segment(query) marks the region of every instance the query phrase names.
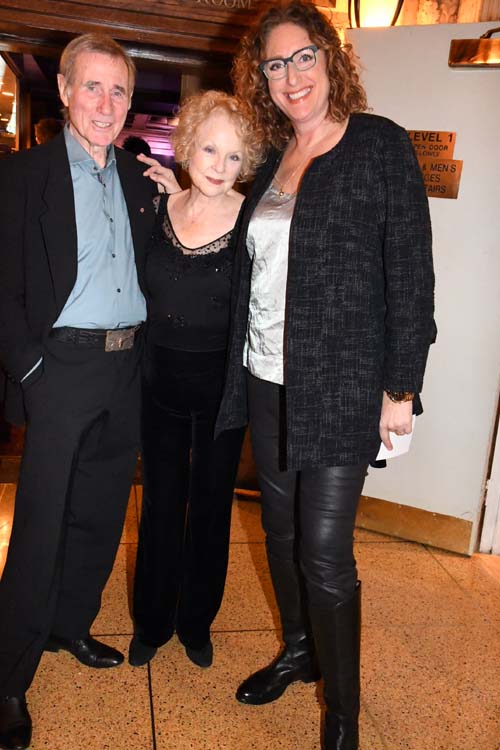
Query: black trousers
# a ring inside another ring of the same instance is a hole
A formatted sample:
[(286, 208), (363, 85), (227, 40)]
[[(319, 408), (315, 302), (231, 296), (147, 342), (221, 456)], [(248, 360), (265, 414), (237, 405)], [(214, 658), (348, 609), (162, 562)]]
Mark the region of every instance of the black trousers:
[[(353, 550), (353, 535), (357, 507), (366, 474), (367, 464), (313, 468), (297, 471), (283, 469), (285, 389), (281, 386), (256, 378), (249, 374), (248, 381), (250, 425), (252, 444), (262, 496), (262, 517), (268, 554), (273, 571), (272, 559), (294, 564), (297, 568), (296, 586), (300, 589), (304, 586), (309, 605), (330, 607), (350, 598), (356, 589), (357, 573)], [(294, 623), (298, 630), (297, 636), (304, 632), (304, 624)], [(276, 592), (279, 601), (281, 592)]]
[(147, 362), (143, 390), (142, 445), (144, 470), (144, 493), (134, 590), (134, 613), (135, 631), (142, 641), (152, 646), (160, 646), (169, 640), (176, 630), (181, 643), (196, 649), (202, 648), (210, 639), (210, 626), (220, 607), (224, 590), (228, 561), (230, 519), (234, 485), (243, 437), (243, 430), (228, 430), (214, 440), (214, 425), (221, 398), (224, 376), (225, 352), (187, 352), (152, 346)]
[(141, 336), (131, 350), (110, 352), (49, 340), (45, 348), (43, 373), (25, 392), (27, 422), (24, 451), (15, 504), (15, 514), (6, 564), (0, 586), (0, 695), (21, 695), (31, 683), (49, 633), (73, 639), (85, 637), (100, 607), (102, 591), (111, 571), (119, 542), (137, 455), (139, 439)]

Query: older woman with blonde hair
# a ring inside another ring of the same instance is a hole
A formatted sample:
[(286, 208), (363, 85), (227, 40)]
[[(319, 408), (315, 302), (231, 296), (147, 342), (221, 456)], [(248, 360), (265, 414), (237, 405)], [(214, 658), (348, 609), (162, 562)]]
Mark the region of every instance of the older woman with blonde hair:
[(274, 661), (245, 680), (236, 691), (239, 702), (258, 705), (275, 700), (295, 681), (310, 682), (323, 675), (326, 710), (324, 741), (325, 750), (358, 750), (358, 739), (361, 588), (353, 554), (353, 533), (357, 506), (369, 463), (375, 459), (381, 440), (391, 449), (390, 433), (405, 434), (412, 430), (412, 413), (421, 411), (419, 399), (429, 345), (434, 339), (431, 237), (427, 199), (418, 165), (406, 132), (390, 120), (364, 113), (367, 104), (350, 45), (343, 45), (327, 17), (309, 0), (290, 0), (273, 4), (244, 39), (234, 67), (236, 91), (248, 104), (268, 155), (248, 195), (242, 219), (226, 387), (218, 419), (217, 430), (236, 429), (248, 421), (262, 495), (262, 511), (269, 565), (282, 623), (284, 646)]
[[(133, 602), (134, 634), (129, 653), (129, 662), (136, 667), (148, 662), (176, 631), (191, 661), (201, 667), (209, 667), (214, 656), (209, 630), (222, 601), (228, 561), (230, 516), (234, 485), (244, 428), (231, 429), (214, 439), (214, 426), (223, 387), (229, 320), (230, 292), (236, 228), (244, 197), (233, 189), (235, 181), (250, 176), (260, 159), (260, 147), (252, 127), (238, 100), (222, 92), (208, 91), (191, 97), (182, 107), (173, 140), (176, 160), (188, 171), (191, 182), (189, 189), (160, 197), (156, 230), (146, 261), (148, 316), (143, 394), (142, 442), (144, 489)], [(140, 158), (151, 167), (145, 173), (171, 190), (171, 173), (145, 157)]]

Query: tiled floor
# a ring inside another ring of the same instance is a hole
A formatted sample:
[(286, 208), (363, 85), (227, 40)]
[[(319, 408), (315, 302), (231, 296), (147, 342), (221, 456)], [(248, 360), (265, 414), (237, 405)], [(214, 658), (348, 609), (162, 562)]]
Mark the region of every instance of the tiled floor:
[[(45, 654), (28, 698), (35, 726), (31, 750), (319, 750), (320, 692), (316, 685), (293, 685), (280, 700), (268, 706), (251, 707), (238, 704), (233, 698), (237, 684), (252, 670), (265, 664), (278, 648), (276, 612), (266, 564), (258, 503), (238, 500), (234, 504), (230, 568), (224, 603), (212, 630), (215, 652), (213, 668), (201, 671), (189, 662), (176, 638), (166, 645), (148, 667), (134, 669), (128, 666), (98, 672), (87, 669), (66, 654)], [(500, 557), (477, 555), (469, 559), (360, 530), (356, 537), (356, 552), (364, 590), (363, 610), (361, 750), (500, 750)], [(128, 602), (137, 538), (137, 513), (141, 488), (132, 491), (127, 521), (113, 574), (104, 593), (103, 607), (92, 631), (107, 642), (126, 651), (131, 632)], [(0, 484), (0, 568), (6, 551), (15, 486)]]

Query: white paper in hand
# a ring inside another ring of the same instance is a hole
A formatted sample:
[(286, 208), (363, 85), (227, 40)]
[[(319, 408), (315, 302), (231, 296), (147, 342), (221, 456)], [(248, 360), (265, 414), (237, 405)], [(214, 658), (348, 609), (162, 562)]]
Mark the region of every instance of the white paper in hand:
[(412, 424), (412, 432), (406, 435), (398, 436), (394, 432), (390, 432), (390, 437), (393, 448), (392, 450), (388, 450), (382, 442), (376, 460), (390, 459), (404, 454), (409, 451), (416, 419), (415, 415), (413, 415)]

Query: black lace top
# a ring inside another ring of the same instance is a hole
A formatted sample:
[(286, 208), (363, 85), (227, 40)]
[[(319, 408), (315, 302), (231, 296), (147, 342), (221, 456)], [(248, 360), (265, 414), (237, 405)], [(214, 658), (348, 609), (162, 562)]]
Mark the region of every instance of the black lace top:
[(162, 195), (159, 202), (156, 228), (146, 257), (146, 278), (149, 316), (148, 339), (149, 343), (176, 349), (191, 351), (211, 351), (225, 349), (228, 335), (231, 279), (236, 228), (211, 243), (195, 249), (184, 247), (177, 237), (169, 218), (167, 207), (168, 196)]

